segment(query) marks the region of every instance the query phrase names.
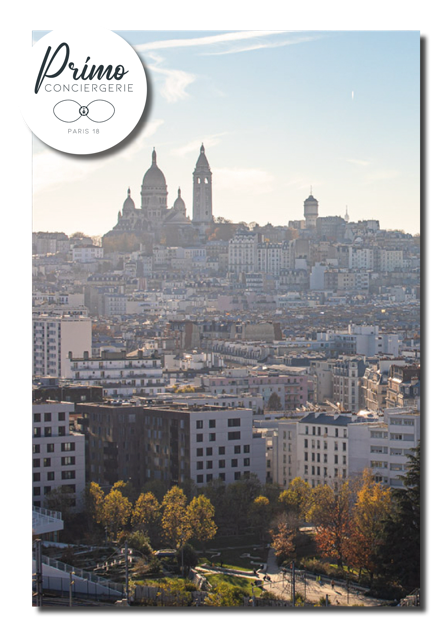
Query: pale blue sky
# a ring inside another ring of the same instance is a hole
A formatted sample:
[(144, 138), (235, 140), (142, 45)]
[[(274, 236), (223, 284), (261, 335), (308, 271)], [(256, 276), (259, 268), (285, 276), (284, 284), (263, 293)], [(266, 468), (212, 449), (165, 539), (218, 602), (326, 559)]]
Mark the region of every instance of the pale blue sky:
[[(82, 231), (101, 235), (113, 227), (129, 186), (136, 205), (140, 206), (140, 183), (151, 162), (152, 147), (156, 147), (159, 166), (166, 176), (171, 206), (179, 186), (191, 216), (192, 172), (203, 141), (213, 174), (214, 214), (239, 221), (280, 224), (303, 217), (303, 202), (310, 192), (319, 200), (319, 215), (345, 215), (346, 206), (351, 220), (379, 219), (382, 228), (403, 229), (412, 233), (419, 232), (420, 198), (420, 36), (418, 31), (286, 32), (182, 32), (116, 32), (136, 47), (143, 63), (149, 67), (153, 88), (153, 102), (148, 121), (139, 136), (118, 151), (83, 159), (54, 151), (34, 139), (34, 230)], [(36, 32), (36, 40), (45, 32)]]

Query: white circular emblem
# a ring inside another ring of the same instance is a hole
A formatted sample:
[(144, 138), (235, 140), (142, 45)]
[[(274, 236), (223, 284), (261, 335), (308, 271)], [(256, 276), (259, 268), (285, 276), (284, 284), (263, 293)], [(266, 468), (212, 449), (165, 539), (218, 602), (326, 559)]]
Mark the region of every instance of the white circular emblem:
[(139, 122), (145, 107), (148, 91), (146, 74), (143, 65), (133, 48), (124, 40), (113, 32), (100, 30), (76, 32), (63, 30), (51, 32), (38, 41), (32, 48), (23, 86), (22, 107), (23, 116), (33, 133), (46, 144), (60, 151), (75, 154), (93, 154), (112, 148), (127, 137)]

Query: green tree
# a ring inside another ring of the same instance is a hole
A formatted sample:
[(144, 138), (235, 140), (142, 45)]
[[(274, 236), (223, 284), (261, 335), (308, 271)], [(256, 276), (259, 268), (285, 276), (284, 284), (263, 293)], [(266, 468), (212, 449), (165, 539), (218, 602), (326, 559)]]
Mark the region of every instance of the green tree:
[(301, 478), (297, 477), (290, 482), (289, 487), (280, 494), (279, 499), (280, 504), (284, 506), (286, 510), (295, 513), (298, 518), (305, 519), (307, 513), (311, 505), (312, 490), (309, 484)]
[(264, 539), (269, 528), (272, 515), (272, 508), (269, 499), (264, 496), (257, 496), (250, 506), (249, 515), (251, 525), (258, 531), (261, 541)]
[(410, 590), (420, 587), (420, 564), (421, 560), (420, 521), (420, 457), (421, 453), (420, 442), (408, 457), (409, 461), (407, 472), (402, 478), (404, 489), (395, 489), (391, 492), (393, 497), (391, 513), (385, 520), (384, 539), (379, 551), (379, 559), (381, 563), (383, 575), (391, 580), (398, 581), (405, 589)]
[(279, 411), (282, 409), (282, 405), (281, 400), (279, 396), (276, 392), (273, 392), (269, 398), (267, 405), (268, 410), (275, 411)]
[(244, 592), (240, 587), (234, 586), (221, 582), (220, 584), (215, 586), (207, 595), (204, 601), (205, 606), (218, 607), (238, 607), (243, 605)]

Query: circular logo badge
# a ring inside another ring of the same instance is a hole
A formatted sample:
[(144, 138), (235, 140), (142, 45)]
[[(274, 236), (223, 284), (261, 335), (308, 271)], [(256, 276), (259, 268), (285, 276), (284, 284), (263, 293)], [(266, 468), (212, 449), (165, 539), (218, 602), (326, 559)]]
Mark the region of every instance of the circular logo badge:
[(71, 154), (93, 154), (112, 148), (128, 136), (139, 122), (146, 104), (148, 88), (145, 70), (137, 54), (127, 42), (113, 32), (97, 30), (83, 32), (65, 31), (53, 31), (42, 38), (33, 46), (23, 82), (22, 110), (24, 118), (32, 132), (42, 141), (55, 149)]

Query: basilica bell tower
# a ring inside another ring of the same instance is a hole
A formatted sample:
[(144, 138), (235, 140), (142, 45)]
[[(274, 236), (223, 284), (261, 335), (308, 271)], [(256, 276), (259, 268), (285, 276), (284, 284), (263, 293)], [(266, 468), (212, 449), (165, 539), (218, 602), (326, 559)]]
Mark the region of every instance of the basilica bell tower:
[(213, 222), (212, 205), (212, 174), (205, 152), (203, 143), (200, 149), (200, 153), (193, 175), (193, 209), (192, 220), (193, 224), (203, 227)]

